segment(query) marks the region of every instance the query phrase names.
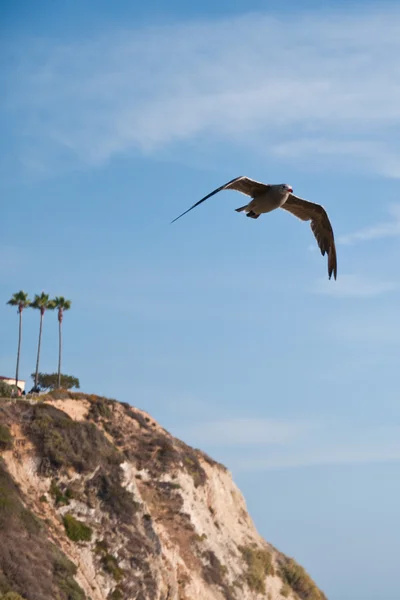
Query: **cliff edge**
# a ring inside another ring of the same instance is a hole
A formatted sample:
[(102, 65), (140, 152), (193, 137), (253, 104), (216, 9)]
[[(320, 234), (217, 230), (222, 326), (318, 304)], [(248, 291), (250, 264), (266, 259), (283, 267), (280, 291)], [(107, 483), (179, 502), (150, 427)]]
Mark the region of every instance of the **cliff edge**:
[(0, 399), (0, 598), (35, 600), (210, 600), (327, 600), (302, 567), (267, 543), (257, 532), (247, 511), (244, 499), (225, 467), (173, 437), (148, 414), (125, 403), (80, 393), (54, 392), (35, 401)]

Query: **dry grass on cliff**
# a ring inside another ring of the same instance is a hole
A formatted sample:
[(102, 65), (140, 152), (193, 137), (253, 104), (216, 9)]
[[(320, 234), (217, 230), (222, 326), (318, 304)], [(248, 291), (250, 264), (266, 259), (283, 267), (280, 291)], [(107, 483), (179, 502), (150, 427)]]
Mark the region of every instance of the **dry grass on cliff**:
[(62, 600), (85, 600), (85, 595), (72, 576), (76, 573), (76, 567), (61, 551), (48, 540), (46, 531), (42, 522), (28, 510), (24, 506), (21, 500), (19, 491), (5, 468), (4, 464), (0, 458), (0, 527), (1, 533), (0, 556), (0, 594), (14, 592), (33, 600), (46, 600), (50, 597)]

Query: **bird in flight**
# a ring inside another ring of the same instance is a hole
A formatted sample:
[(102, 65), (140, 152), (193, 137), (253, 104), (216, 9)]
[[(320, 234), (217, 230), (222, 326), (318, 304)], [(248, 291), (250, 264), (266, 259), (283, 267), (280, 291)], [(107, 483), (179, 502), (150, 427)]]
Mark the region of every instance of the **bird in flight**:
[(197, 202), (171, 222), (172, 223), (212, 196), (223, 190), (229, 189), (238, 191), (252, 198), (248, 204), (235, 209), (238, 212), (245, 211), (247, 217), (257, 219), (260, 215), (279, 208), (289, 211), (298, 218), (304, 221), (311, 221), (310, 225), (319, 247), (322, 255), (328, 254), (328, 275), (330, 280), (333, 273), (335, 281), (337, 276), (337, 260), (333, 229), (325, 209), (321, 205), (307, 201), (294, 195), (292, 186), (285, 184), (265, 184), (251, 179), (245, 176), (239, 176), (216, 189)]

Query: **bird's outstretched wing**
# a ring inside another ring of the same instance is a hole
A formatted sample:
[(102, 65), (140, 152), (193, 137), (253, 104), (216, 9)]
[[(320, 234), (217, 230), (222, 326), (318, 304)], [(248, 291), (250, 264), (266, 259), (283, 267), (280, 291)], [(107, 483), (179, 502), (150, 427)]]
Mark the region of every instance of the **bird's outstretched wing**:
[(228, 189), (235, 190), (247, 195), (253, 197), (257, 194), (267, 191), (270, 186), (266, 184), (253, 180), (245, 176), (240, 176), (232, 180), (216, 189), (204, 197), (180, 215), (174, 219), (171, 224), (194, 208), (212, 196), (223, 190)]
[(303, 221), (311, 221), (310, 225), (313, 233), (316, 239), (322, 255), (328, 254), (328, 274), (330, 279), (333, 273), (335, 281), (337, 276), (337, 258), (333, 230), (327, 214), (325, 210), (321, 205), (310, 202), (290, 194), (286, 202), (281, 208), (285, 209)]

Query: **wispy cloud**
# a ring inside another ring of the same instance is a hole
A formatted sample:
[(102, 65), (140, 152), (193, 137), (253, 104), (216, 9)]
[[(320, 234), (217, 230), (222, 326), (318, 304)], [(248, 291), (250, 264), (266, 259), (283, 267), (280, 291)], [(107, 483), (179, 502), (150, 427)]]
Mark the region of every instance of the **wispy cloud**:
[(264, 418), (232, 418), (223, 420), (205, 422), (185, 428), (185, 435), (187, 439), (190, 439), (192, 444), (205, 443), (216, 446), (232, 446), (277, 445), (286, 444), (305, 437), (317, 426), (310, 422), (292, 422), (278, 419)]
[(88, 41), (61, 45), (54, 41), (19, 42), (20, 49), (13, 52), (17, 64), (8, 83), (8, 96), (3, 102), (3, 110), (17, 117), (21, 128), (19, 133), (25, 166), (42, 170), (62, 157), (63, 163), (100, 164), (116, 154), (136, 150), (150, 154), (179, 143), (196, 140), (199, 145), (216, 140), (227, 140), (249, 148), (261, 155), (266, 152), (290, 162), (305, 160), (325, 161), (327, 166), (347, 165), (351, 156), (352, 167), (373, 169), (387, 176), (400, 176), (400, 149), (396, 128), (400, 122), (400, 88), (398, 84), (398, 70), (400, 11), (386, 7), (356, 14), (343, 13), (285, 16), (285, 20), (261, 14), (251, 14), (235, 18), (197, 22), (139, 30), (110, 31), (107, 35)]
[(396, 426), (378, 426), (374, 428), (352, 427), (351, 424), (338, 421), (328, 423), (321, 421), (293, 419), (294, 420), (243, 418), (233, 418), (222, 421), (201, 422), (184, 428), (184, 437), (191, 445), (195, 445), (212, 454), (217, 454), (235, 471), (254, 471), (306, 467), (325, 465), (344, 465), (394, 461), (400, 462), (400, 428)]
[(310, 467), (317, 466), (366, 464), (388, 462), (400, 462), (400, 429), (396, 427), (382, 427), (376, 430), (361, 431), (354, 435), (352, 439), (342, 439), (340, 435), (335, 439), (334, 435), (328, 435), (326, 440), (319, 439), (311, 443), (308, 448), (302, 447), (291, 448), (283, 452), (266, 455), (261, 453), (256, 456), (240, 458), (234, 461), (234, 470), (249, 471)]
[(350, 275), (342, 274), (333, 287), (327, 279), (319, 280), (313, 290), (317, 293), (346, 298), (357, 298), (382, 296), (399, 288), (399, 284), (394, 281), (374, 280), (369, 277), (367, 278), (360, 275)]
[(391, 220), (380, 222), (368, 227), (356, 231), (349, 234), (343, 235), (338, 237), (338, 244), (349, 245), (359, 242), (367, 241), (385, 238), (400, 236), (400, 204), (394, 204), (389, 207), (389, 212), (392, 217)]

